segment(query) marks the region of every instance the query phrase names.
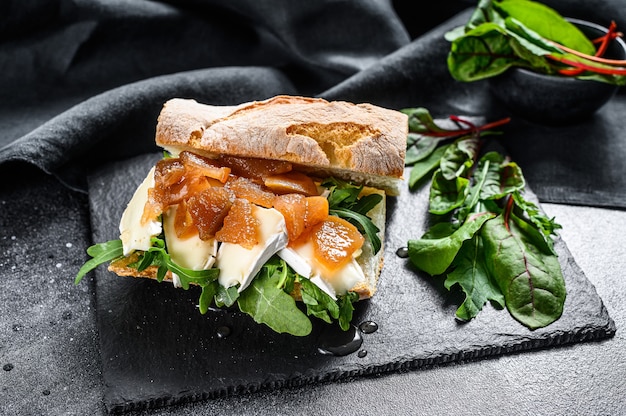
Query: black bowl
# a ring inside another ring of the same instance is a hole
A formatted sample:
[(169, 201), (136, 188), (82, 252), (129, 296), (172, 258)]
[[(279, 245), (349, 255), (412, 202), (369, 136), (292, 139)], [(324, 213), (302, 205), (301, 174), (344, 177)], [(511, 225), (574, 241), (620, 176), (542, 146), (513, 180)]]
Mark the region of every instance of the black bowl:
[[(619, 86), (597, 81), (585, 80), (555, 75), (548, 75), (537, 73), (527, 69), (514, 67), (509, 69), (501, 75), (488, 79), (488, 84), (491, 92), (514, 116), (518, 115), (530, 121), (546, 124), (562, 124), (580, 120), (589, 117), (607, 103), (618, 90)], [(567, 19), (580, 29), (585, 35), (591, 39), (599, 37), (606, 33), (608, 29), (593, 23), (576, 19)], [(626, 45), (620, 37), (611, 42), (604, 57), (614, 59), (626, 59)]]

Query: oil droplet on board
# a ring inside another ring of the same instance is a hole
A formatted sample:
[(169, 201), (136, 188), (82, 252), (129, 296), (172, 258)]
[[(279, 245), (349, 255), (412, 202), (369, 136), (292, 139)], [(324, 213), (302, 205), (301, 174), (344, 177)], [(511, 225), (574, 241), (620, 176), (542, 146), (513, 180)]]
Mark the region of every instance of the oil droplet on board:
[(359, 350), (357, 354), (358, 357), (360, 358), (364, 358), (367, 354), (367, 350)]
[(370, 334), (376, 332), (378, 329), (378, 325), (376, 322), (370, 321), (363, 321), (359, 326), (360, 331), (361, 331), (365, 334)]
[(356, 352), (361, 347), (363, 340), (360, 331), (355, 326), (351, 326), (346, 332), (337, 327), (323, 333), (319, 341), (318, 351), (323, 355), (344, 356)]
[(408, 258), (409, 256), (408, 247), (401, 247), (396, 250), (396, 255), (401, 258)]
[(231, 333), (232, 332), (229, 326), (222, 326), (217, 329), (217, 334), (218, 338), (224, 338), (228, 337)]
[(7, 371), (11, 371), (14, 367), (14, 365), (10, 363), (3, 365), (3, 370)]

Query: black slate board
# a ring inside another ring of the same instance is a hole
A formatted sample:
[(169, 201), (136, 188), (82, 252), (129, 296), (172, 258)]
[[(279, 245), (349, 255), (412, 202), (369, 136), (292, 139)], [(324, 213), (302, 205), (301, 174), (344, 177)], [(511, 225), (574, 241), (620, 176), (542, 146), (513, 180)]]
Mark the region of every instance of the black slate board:
[[(444, 289), (440, 279), (433, 279), (417, 271), (394, 253), (410, 239), (421, 236), (425, 229), (428, 191), (424, 188), (417, 192), (404, 191), (400, 197), (389, 200), (385, 263), (375, 298), (360, 303), (355, 314), (354, 324), (372, 320), (380, 326), (376, 332), (362, 335), (361, 354), (354, 353), (343, 356), (324, 355), (318, 349), (330, 330), (327, 324), (316, 324), (310, 337), (301, 338), (277, 334), (236, 311), (211, 311), (201, 316), (196, 307), (199, 291), (192, 288), (187, 291), (149, 280), (118, 277), (100, 267), (96, 272), (96, 303), (105, 389), (104, 402), (109, 413), (151, 408), (224, 396), (319, 382), (330, 382), (351, 377), (400, 370), (415, 370), (432, 365), (612, 337), (616, 329), (595, 289), (578, 266), (562, 240), (555, 242), (564, 274), (568, 293), (563, 316), (547, 328), (530, 331), (512, 318), (506, 310), (499, 310), (487, 305), (477, 318), (467, 323), (459, 323), (454, 318), (454, 311), (462, 300), (459, 295)], [(117, 238), (119, 218), (133, 191), (160, 155), (152, 154), (111, 164), (90, 178), (89, 195), (94, 243)], [(229, 336), (220, 338), (219, 333), (224, 326), (232, 330)]]

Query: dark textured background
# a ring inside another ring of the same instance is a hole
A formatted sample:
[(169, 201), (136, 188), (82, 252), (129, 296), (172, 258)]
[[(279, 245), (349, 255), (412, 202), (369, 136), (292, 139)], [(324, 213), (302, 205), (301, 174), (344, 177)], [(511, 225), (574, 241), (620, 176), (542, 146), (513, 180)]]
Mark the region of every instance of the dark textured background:
[[(444, 64), (447, 44), (440, 35), (466, 20), (472, 1), (435, 2), (429, 10), (410, 11), (408, 2), (310, 2), (277, 6), (275, 1), (232, 1), (136, 2), (56, 1), (5, 1), (0, 8), (0, 173), (5, 180), (0, 187), (0, 276), (4, 282), (0, 297), (0, 414), (101, 414), (117, 402), (133, 407), (138, 397), (158, 398), (153, 405), (166, 405), (174, 393), (167, 377), (155, 378), (130, 356), (116, 357), (106, 345), (124, 349), (122, 342), (142, 341), (146, 357), (163, 364), (180, 363), (143, 334), (153, 320), (110, 319), (120, 308), (146, 314), (141, 303), (148, 296), (185, 303), (188, 295), (138, 282), (139, 291), (126, 292), (128, 281), (111, 279), (103, 273), (74, 287), (73, 277), (85, 258), (84, 250), (116, 221), (88, 208), (98, 195), (98, 186), (87, 196), (87, 177), (135, 155), (155, 151), (153, 140), (155, 120), (163, 101), (174, 96), (193, 97), (205, 102), (230, 104), (286, 92), (376, 103), (393, 108), (423, 105), (442, 118), (450, 114), (506, 115), (506, 111), (491, 99), (483, 83), (459, 84), (451, 81)], [(622, 357), (626, 344), (619, 329), (626, 323), (623, 238), (626, 233), (626, 142), (622, 127), (626, 101), (623, 90), (593, 117), (560, 127), (541, 126), (515, 118), (506, 128), (506, 148), (521, 167), (545, 209), (563, 225), (563, 250), (571, 265), (571, 306), (581, 302), (552, 330), (524, 333), (501, 311), (487, 310), (483, 318), (461, 328), (438, 316), (452, 315), (455, 301), (421, 279), (410, 282), (421, 290), (413, 305), (397, 311), (387, 301), (364, 311), (407, 320), (408, 334), (386, 334), (385, 326), (364, 341), (370, 351), (364, 360), (352, 356), (320, 367), (326, 372), (347, 368), (354, 377), (251, 393), (234, 389), (235, 396), (158, 409), (149, 414), (619, 414), (626, 406), (626, 366)], [(566, 15), (601, 21), (613, 19), (626, 28), (626, 9), (620, 1), (562, 1), (548, 1)], [(180, 397), (197, 398), (194, 391), (214, 388), (211, 379), (187, 380)], [(387, 371), (391, 362), (403, 363), (380, 375), (356, 376), (370, 366)], [(114, 302), (101, 293), (108, 282), (121, 290)], [(251, 357), (250, 373), (240, 381), (245, 385), (251, 374), (264, 380)], [(394, 276), (386, 280), (407, 301)], [(101, 329), (112, 322), (119, 339)], [(242, 350), (233, 346), (231, 359), (236, 361)], [(418, 311), (424, 318), (404, 315), (409, 310)], [(503, 327), (482, 330), (503, 320)], [(598, 334), (606, 340), (590, 342)], [(462, 337), (474, 327), (477, 333)]]

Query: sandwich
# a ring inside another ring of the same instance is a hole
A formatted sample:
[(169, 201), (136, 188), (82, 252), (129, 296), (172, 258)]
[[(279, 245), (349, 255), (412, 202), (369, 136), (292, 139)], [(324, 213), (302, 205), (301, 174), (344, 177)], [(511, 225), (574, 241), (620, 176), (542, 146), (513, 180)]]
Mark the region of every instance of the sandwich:
[(305, 97), (281, 95), (233, 106), (206, 105), (191, 99), (175, 98), (165, 102), (157, 120), (155, 143), (162, 148), (164, 156), (150, 170), (129, 201), (120, 220), (120, 238), (88, 247), (87, 254), (91, 257), (76, 274), (76, 285), (88, 272), (107, 262), (108, 270), (117, 275), (171, 282), (177, 288), (199, 290), (198, 308), (203, 315), (211, 308), (235, 307), (276, 332), (304, 336), (312, 331), (311, 317), (349, 329), (355, 302), (373, 297), (383, 265), (386, 199), (399, 194), (403, 178), (408, 121), (406, 114), (367, 103), (358, 104)]

